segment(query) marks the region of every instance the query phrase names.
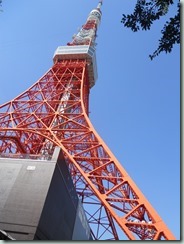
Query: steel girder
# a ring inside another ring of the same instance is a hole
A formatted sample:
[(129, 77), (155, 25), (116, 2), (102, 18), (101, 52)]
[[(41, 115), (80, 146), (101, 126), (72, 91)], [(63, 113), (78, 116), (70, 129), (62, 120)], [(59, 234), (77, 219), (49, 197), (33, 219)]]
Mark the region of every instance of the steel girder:
[(94, 240), (116, 240), (120, 239), (139, 240), (174, 240), (175, 238), (154, 209), (150, 204), (95, 130), (90, 121), (88, 115), (88, 107), (89, 85), (86, 60), (66, 60), (55, 63), (52, 68), (31, 87), (26, 91), (9, 102), (0, 106), (0, 153), (1, 157), (20, 157), (28, 156), (35, 159), (41, 157), (47, 160), (51, 157), (56, 146), (61, 148), (70, 171), (72, 179), (79, 197), (83, 204), (90, 227), (92, 235)]

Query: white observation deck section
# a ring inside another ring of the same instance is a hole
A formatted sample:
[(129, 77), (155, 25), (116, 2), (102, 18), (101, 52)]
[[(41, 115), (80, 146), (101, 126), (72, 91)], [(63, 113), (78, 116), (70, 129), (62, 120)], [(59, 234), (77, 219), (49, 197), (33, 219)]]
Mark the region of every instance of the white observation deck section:
[(97, 73), (96, 54), (95, 49), (93, 46), (85, 45), (78, 45), (74, 46), (59, 46), (56, 50), (53, 58), (54, 64), (56, 61), (65, 60), (84, 59), (88, 61), (88, 67), (87, 65), (89, 80), (90, 88), (94, 86), (97, 79)]

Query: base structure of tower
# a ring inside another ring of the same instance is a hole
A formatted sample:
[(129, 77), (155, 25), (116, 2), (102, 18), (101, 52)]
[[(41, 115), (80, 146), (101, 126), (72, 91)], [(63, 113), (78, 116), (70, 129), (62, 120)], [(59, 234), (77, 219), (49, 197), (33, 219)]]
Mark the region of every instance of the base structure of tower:
[[(52, 157), (49, 161), (39, 157), (31, 158), (28, 155), (23, 158), (0, 158), (0, 177), (1, 181), (0, 190), (1, 194), (0, 225), (0, 229), (2, 229), (16, 240), (88, 240), (92, 239), (89, 226), (82, 205), (79, 200), (62, 153), (60, 148), (56, 147)], [(8, 240), (8, 235), (4, 234), (4, 235)]]
[(127, 240), (174, 240), (176, 239), (158, 214), (95, 130), (88, 117), (89, 95), (90, 90), (95, 84), (97, 73), (95, 42), (97, 28), (100, 22), (102, 1), (100, 1), (97, 7), (91, 11), (87, 20), (79, 32), (67, 46), (62, 46), (57, 48), (53, 58), (54, 64), (40, 79), (27, 90), (12, 100), (0, 106), (0, 177), (1, 181), (0, 190), (3, 196), (0, 200), (0, 230), (4, 231), (17, 240)]

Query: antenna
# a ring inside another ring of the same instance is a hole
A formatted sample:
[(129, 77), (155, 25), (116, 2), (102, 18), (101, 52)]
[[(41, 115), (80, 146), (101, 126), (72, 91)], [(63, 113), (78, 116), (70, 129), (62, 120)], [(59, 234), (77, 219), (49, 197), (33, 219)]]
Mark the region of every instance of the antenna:
[(100, 0), (98, 4), (97, 9), (100, 9), (103, 3), (103, 0)]

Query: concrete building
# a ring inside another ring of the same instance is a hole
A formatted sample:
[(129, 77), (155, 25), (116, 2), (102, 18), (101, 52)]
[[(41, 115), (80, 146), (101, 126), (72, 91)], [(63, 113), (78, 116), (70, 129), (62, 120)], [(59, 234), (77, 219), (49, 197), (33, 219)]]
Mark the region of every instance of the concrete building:
[(60, 148), (56, 148), (52, 157), (50, 160), (46, 160), (37, 158), (33, 159), (25, 158), (0, 158), (0, 230), (4, 231), (14, 239), (19, 240), (87, 240), (91, 239), (89, 226), (82, 206), (76, 192)]

